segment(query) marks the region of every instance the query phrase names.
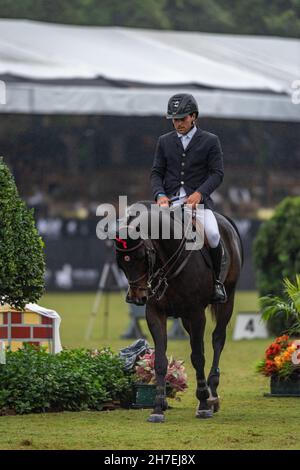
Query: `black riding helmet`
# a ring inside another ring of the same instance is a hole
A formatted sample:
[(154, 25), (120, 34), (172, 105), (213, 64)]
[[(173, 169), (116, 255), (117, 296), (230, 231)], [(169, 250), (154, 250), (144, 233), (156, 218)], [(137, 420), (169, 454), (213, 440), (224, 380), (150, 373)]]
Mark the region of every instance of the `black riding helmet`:
[(190, 114), (195, 113), (197, 118), (198, 114), (198, 106), (196, 101), (194, 97), (190, 94), (185, 94), (177, 94), (173, 96), (169, 99), (168, 105), (167, 116), (166, 114), (167, 119), (171, 119), (175, 118), (181, 119)]

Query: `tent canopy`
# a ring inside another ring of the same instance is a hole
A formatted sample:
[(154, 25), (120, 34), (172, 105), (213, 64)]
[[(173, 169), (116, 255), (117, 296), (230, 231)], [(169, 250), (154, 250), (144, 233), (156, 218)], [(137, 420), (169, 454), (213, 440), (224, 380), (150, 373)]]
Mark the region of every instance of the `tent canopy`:
[(211, 116), (290, 120), (300, 120), (300, 107), (292, 103), (292, 82), (300, 78), (300, 40), (280, 38), (149, 30), (112, 27), (85, 27), (51, 24), (22, 20), (1, 20), (0, 21), (0, 78), (6, 82), (8, 104), (0, 106), (1, 112), (94, 113), (144, 115), (164, 115), (168, 97), (175, 92), (192, 90), (200, 105), (200, 114)]

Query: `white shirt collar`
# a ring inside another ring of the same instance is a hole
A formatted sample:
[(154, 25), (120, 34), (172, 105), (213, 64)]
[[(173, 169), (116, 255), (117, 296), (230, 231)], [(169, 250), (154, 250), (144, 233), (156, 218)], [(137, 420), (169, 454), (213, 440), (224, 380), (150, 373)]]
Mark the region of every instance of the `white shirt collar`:
[(193, 126), (191, 130), (186, 134), (181, 134), (177, 132), (177, 136), (180, 138), (185, 138), (192, 139), (192, 138), (196, 132), (197, 131), (197, 127), (195, 126)]

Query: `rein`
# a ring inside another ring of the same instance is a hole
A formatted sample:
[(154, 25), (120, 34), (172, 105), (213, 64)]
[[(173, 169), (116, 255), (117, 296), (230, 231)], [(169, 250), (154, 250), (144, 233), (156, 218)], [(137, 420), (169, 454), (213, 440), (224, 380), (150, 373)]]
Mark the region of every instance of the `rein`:
[[(191, 255), (192, 251), (189, 251), (189, 253), (178, 267), (175, 272), (169, 276), (170, 272), (173, 270), (185, 249), (185, 244), (187, 240), (186, 235), (194, 218), (192, 216), (187, 228), (185, 234), (176, 250), (161, 268), (158, 269), (148, 280), (148, 288), (151, 292), (150, 297), (155, 296), (157, 300), (161, 300), (165, 293), (168, 287), (168, 280), (175, 278), (179, 274), (186, 264), (188, 260)], [(153, 288), (153, 284), (157, 279), (157, 283)]]
[[(185, 265), (191, 253), (191, 251), (178, 268), (174, 273), (169, 276), (170, 272), (173, 270), (177, 263), (185, 248), (186, 236), (181, 241), (179, 246), (175, 252), (171, 256), (161, 268), (160, 268), (149, 278), (147, 283), (149, 291), (151, 292), (150, 297), (155, 296), (157, 300), (161, 300), (165, 293), (168, 287), (168, 281), (178, 275)], [(156, 285), (153, 288), (153, 283), (157, 281)]]
[[(147, 276), (148, 276), (147, 287), (149, 294), (149, 298), (155, 296), (157, 301), (161, 300), (165, 293), (168, 287), (168, 281), (176, 277), (181, 271), (183, 269), (192, 253), (191, 249), (188, 254), (172, 275), (168, 274), (173, 270), (185, 249), (185, 244), (187, 240), (186, 235), (184, 235), (177, 249), (163, 265), (163, 266), (154, 273), (154, 268), (157, 254), (152, 244), (151, 240), (142, 240), (135, 246), (131, 248), (122, 248), (116, 247), (116, 250), (122, 252), (133, 252), (145, 244), (148, 264), (148, 271), (134, 280), (128, 280), (129, 286), (139, 290), (146, 290), (136, 284)], [(188, 232), (189, 226), (192, 222), (190, 222), (187, 228), (186, 233)]]

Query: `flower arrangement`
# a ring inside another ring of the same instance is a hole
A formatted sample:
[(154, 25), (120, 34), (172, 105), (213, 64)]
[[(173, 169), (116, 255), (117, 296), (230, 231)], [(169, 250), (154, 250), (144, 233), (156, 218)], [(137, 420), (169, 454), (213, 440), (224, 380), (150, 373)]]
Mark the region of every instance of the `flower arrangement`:
[(285, 296), (281, 298), (274, 296), (261, 297), (260, 301), (262, 312), (262, 318), (266, 321), (283, 313), (291, 320), (291, 324), (284, 334), (276, 339), (267, 349), (265, 353), (265, 359), (259, 363), (257, 368), (259, 372), (266, 376), (281, 378), (287, 378), (293, 375), (300, 375), (300, 340), (291, 340), (290, 335), (297, 335), (299, 338), (300, 330), (300, 276), (298, 273), (293, 284), (287, 277), (283, 280)]
[(257, 367), (257, 370), (264, 375), (270, 377), (288, 378), (296, 374), (300, 376), (300, 340), (291, 340), (287, 334), (274, 339), (276, 340), (269, 346), (265, 352), (265, 356), (264, 360), (260, 361)]
[[(183, 361), (174, 359), (172, 356), (168, 360), (168, 365), (166, 377), (166, 384), (167, 396), (170, 398), (178, 398), (176, 396), (177, 392), (182, 392), (188, 387), (187, 382), (187, 375), (185, 369), (183, 365)], [(135, 369), (135, 373), (138, 381), (143, 383), (150, 384), (155, 384), (155, 372), (154, 368), (155, 352), (154, 350), (148, 350), (150, 351), (140, 357), (136, 364)]]

